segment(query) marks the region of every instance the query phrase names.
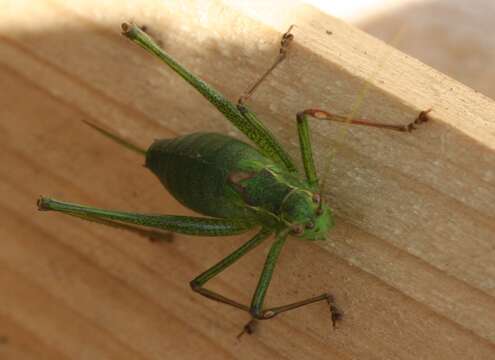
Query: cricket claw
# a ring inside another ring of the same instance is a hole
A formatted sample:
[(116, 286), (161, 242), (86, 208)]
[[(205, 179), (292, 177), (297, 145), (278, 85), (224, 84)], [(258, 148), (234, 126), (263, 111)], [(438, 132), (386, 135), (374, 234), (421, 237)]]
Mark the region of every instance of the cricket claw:
[(239, 339), (246, 333), (249, 335), (253, 334), (253, 333), (255, 330), (257, 322), (257, 320), (253, 318), (246, 324), (241, 332), (237, 335), (237, 339)]
[(46, 199), (42, 196), (41, 195), (38, 199), (36, 204), (39, 211), (43, 211), (47, 210), (45, 200)]
[(335, 306), (333, 297), (331, 294), (327, 294), (327, 302), (330, 308), (331, 316), (332, 326), (335, 330), (337, 321), (340, 321), (343, 317), (343, 313)]
[(280, 54), (285, 56), (286, 53), (290, 43), (291, 43), (294, 38), (294, 36), (291, 32), (292, 30), (295, 26), (293, 23), (288, 29), (282, 36), (280, 44), (280, 51), (279, 49)]
[(410, 132), (413, 130), (417, 129), (416, 125), (419, 125), (426, 122), (430, 120), (429, 116), (428, 118), (428, 112), (429, 114), (432, 110), (432, 108), (425, 110), (420, 112), (420, 113), (416, 119), (411, 123), (405, 126), (404, 130), (408, 132)]
[(429, 114), (432, 110), (432, 108), (430, 108), (428, 109), (420, 112), (420, 113), (414, 122), (414, 124), (419, 125), (430, 120), (429, 116), (428, 118), (428, 112)]
[(343, 314), (334, 304), (330, 305), (331, 316), (332, 326), (335, 330), (337, 321), (338, 321), (342, 320), (343, 316)]

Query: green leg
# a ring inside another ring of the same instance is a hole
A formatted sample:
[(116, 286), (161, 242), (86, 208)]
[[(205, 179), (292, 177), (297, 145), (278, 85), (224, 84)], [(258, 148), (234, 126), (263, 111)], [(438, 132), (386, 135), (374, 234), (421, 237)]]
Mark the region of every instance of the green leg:
[(297, 169), (290, 156), (276, 139), (273, 135), (257, 117), (255, 113), (251, 111), (242, 103), (237, 106), (240, 113), (243, 117), (246, 120), (261, 133), (265, 134), (253, 141), (262, 149), (267, 148), (271, 149), (270, 152), (264, 151), (264, 155), (285, 167), (290, 173), (298, 173)]
[(288, 232), (285, 231), (278, 234), (276, 240), (272, 246), (268, 254), (255, 292), (253, 297), (249, 311), (253, 318), (244, 328), (238, 337), (245, 333), (252, 333), (256, 320), (264, 320), (272, 318), (278, 314), (316, 302), (325, 300), (329, 304), (331, 313), (331, 318), (333, 325), (342, 316), (333, 303), (333, 298), (330, 294), (326, 293), (317, 296), (293, 303), (267, 309), (263, 309), (263, 304), (273, 273), (277, 261), (281, 251), (287, 239)]
[(173, 232), (192, 235), (213, 236), (219, 236), (232, 235), (242, 233), (257, 225), (244, 220), (191, 217), (187, 216), (163, 215), (149, 215), (136, 213), (116, 211), (100, 209), (77, 204), (62, 202), (52, 199), (42, 197), (38, 201), (38, 210), (51, 210), (61, 212), (70, 215), (98, 222), (103, 222), (110, 221), (115, 224), (118, 222), (128, 223), (136, 225), (157, 228)]
[(92, 218), (87, 216), (79, 215), (74, 214), (76, 213), (71, 213), (70, 215), (87, 221), (92, 222), (127, 231), (131, 232), (144, 237), (153, 242), (158, 241), (164, 241), (171, 242), (173, 239), (173, 232), (166, 232), (158, 230), (153, 230), (147, 229), (132, 225), (112, 220)]
[(151, 53), (158, 57), (199, 92), (213, 105), (235, 126), (257, 145), (266, 156), (283, 165), (292, 172), (297, 170), (289, 156), (266, 127), (255, 118), (254, 114), (246, 110), (250, 114), (246, 116), (231, 102), (216, 90), (194, 75), (177, 62), (165, 52), (144, 32), (135, 25), (124, 23), (122, 27), (124, 35)]
[(206, 297), (219, 302), (227, 304), (245, 311), (249, 312), (249, 306), (241, 304), (233, 300), (227, 298), (217, 293), (203, 287), (204, 284), (234, 263), (240, 258), (258, 245), (271, 234), (271, 230), (262, 228), (259, 233), (232, 253), (210, 268), (198, 276), (190, 282), (190, 285), (193, 290)]
[(300, 146), (301, 156), (305, 172), (309, 185), (318, 188), (318, 178), (314, 162), (310, 138), (307, 115), (303, 112), (297, 114), (297, 126)]
[(312, 152), (308, 123), (308, 117), (345, 123), (368, 126), (399, 131), (411, 131), (418, 125), (424, 122), (428, 121), (428, 114), (431, 110), (422, 111), (414, 121), (407, 125), (394, 125), (371, 122), (364, 119), (350, 119), (344, 116), (336, 115), (323, 110), (315, 109), (308, 109), (297, 113), (297, 125), (302, 159), (308, 184), (318, 188), (318, 178)]
[(269, 157), (275, 160), (280, 159), (290, 173), (297, 173), (297, 169), (289, 155), (277, 141), (274, 137), (264, 125), (263, 123), (258, 120), (255, 113), (249, 110), (244, 103), (247, 101), (259, 86), (267, 77), (286, 57), (289, 46), (294, 37), (290, 32), (295, 25), (291, 25), (287, 31), (287, 32), (282, 35), (279, 53), (275, 61), (272, 65), (255, 83), (248, 91), (239, 98), (237, 106), (238, 110), (246, 120), (270, 135), (263, 139), (259, 139), (259, 141), (267, 142), (271, 143), (268, 146), (274, 149), (278, 155)]
[(263, 310), (264, 297), (265, 298), (273, 273), (275, 266), (281, 251), (287, 239), (288, 233), (286, 230), (277, 235), (276, 241), (272, 245), (268, 254), (254, 294), (251, 303), (250, 312), (253, 317), (259, 319), (264, 319), (271, 314), (264, 314), (267, 312)]

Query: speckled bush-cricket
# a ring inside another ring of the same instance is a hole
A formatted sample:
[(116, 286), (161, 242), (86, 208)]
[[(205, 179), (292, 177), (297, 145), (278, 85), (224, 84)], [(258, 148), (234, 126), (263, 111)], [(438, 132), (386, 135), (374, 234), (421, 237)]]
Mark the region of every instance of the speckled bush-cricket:
[[(330, 310), (330, 318), (333, 325), (341, 316), (331, 295), (327, 293), (285, 305), (268, 308), (264, 308), (264, 300), (278, 257), (289, 236), (305, 241), (324, 240), (334, 224), (331, 209), (324, 203), (312, 153), (308, 123), (310, 118), (348, 123), (401, 131), (411, 131), (415, 126), (427, 120), (427, 111), (423, 111), (412, 123), (403, 126), (376, 123), (361, 119), (350, 119), (318, 109), (306, 109), (296, 114), (297, 128), (304, 174), (300, 173), (290, 156), (269, 130), (245, 104), (258, 86), (286, 56), (288, 47), (294, 37), (290, 28), (282, 37), (279, 55), (274, 63), (246, 93), (234, 104), (217, 91), (188, 71), (157, 45), (145, 32), (135, 25), (124, 23), (122, 27), (124, 35), (160, 59), (191, 85), (213, 105), (256, 146), (251, 145), (232, 137), (215, 133), (195, 133), (171, 139), (156, 140), (147, 150), (141, 149), (93, 124), (94, 129), (145, 156), (145, 166), (157, 176), (166, 189), (183, 205), (206, 217), (199, 217), (168, 215), (154, 215), (108, 210), (59, 201), (45, 197), (38, 199), (38, 209), (43, 210), (53, 210), (88, 220), (156, 236), (157, 232), (142, 230), (144, 226), (177, 233), (204, 236), (222, 236), (239, 234), (254, 228), (259, 228), (257, 234), (236, 250), (190, 282), (191, 288), (203, 296), (248, 312), (252, 318), (241, 333), (251, 333), (256, 320), (270, 319), (281, 313), (320, 301), (328, 302)], [(203, 287), (207, 282), (272, 235), (275, 239), (269, 251), (250, 304), (246, 305)]]

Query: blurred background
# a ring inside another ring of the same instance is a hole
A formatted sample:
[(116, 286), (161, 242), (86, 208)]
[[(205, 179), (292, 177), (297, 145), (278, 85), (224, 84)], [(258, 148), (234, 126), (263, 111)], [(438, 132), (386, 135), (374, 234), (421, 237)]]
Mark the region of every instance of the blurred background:
[(495, 2), (491, 0), (474, 0), (469, 2), (461, 0), (354, 0), (350, 1), (330, 0), (305, 0), (307, 2), (331, 15), (338, 17), (352, 24), (457, 80), (490, 97), (495, 99), (495, 43), (494, 30)]

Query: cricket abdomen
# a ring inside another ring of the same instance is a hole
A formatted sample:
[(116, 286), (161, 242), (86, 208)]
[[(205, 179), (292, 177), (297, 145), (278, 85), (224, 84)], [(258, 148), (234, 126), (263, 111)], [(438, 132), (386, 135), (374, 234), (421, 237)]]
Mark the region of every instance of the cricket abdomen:
[(213, 133), (196, 133), (172, 139), (157, 140), (148, 148), (146, 156), (146, 166), (159, 178), (162, 183), (175, 198), (185, 206), (204, 215), (225, 218), (248, 218), (254, 216), (253, 211), (249, 209), (241, 195), (232, 184), (232, 176), (236, 174), (248, 174), (260, 172), (267, 166), (276, 166), (273, 162), (265, 157), (253, 147), (241, 141), (225, 135)]

